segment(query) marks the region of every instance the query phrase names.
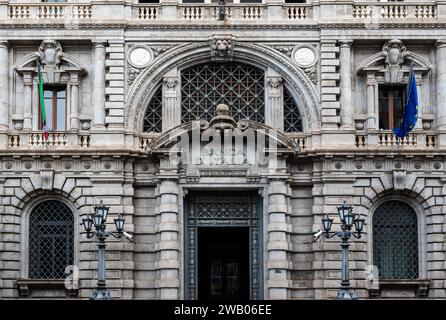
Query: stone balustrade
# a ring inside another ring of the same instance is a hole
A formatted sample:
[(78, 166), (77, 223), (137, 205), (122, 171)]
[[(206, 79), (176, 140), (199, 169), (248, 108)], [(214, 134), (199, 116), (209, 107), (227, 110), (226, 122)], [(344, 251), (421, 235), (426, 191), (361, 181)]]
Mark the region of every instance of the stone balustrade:
[(13, 20), (53, 20), (76, 19), (90, 19), (92, 16), (92, 8), (90, 4), (55, 3), (45, 3), (37, 4), (39, 3), (23, 4), (17, 3), (17, 4), (8, 4), (8, 19)]
[(367, 19), (367, 18), (383, 20), (394, 19), (405, 19), (409, 18), (414, 19), (437, 19), (437, 5), (427, 2), (428, 3), (420, 2), (422, 3), (392, 2), (371, 4), (360, 2), (361, 3), (354, 4), (352, 8), (352, 16), (357, 19)]
[(58, 131), (50, 132), (47, 140), (45, 140), (44, 135), (42, 131), (32, 131), (30, 132), (16, 132), (8, 134), (8, 149), (30, 149), (35, 150), (48, 148), (57, 149), (61, 149), (86, 148), (90, 147), (90, 135), (82, 133), (82, 134)]
[[(157, 4), (133, 4), (123, 2), (119, 4), (115, 3), (109, 6), (103, 3), (91, 3), (87, 2), (79, 3), (16, 3), (11, 1), (5, 4), (0, 4), (0, 20), (2, 12), (6, 12), (6, 20), (22, 22), (30, 20), (36, 21), (91, 20), (99, 19), (122, 20), (139, 22), (156, 23), (164, 21), (218, 21), (219, 11), (218, 4), (213, 3), (195, 4), (183, 4), (168, 2)], [(345, 21), (363, 19), (372, 20), (372, 22), (392, 20), (411, 19), (430, 21), (437, 21), (441, 13), (446, 11), (440, 7), (443, 3), (429, 2), (389, 2), (355, 1), (346, 8), (344, 2), (335, 2), (331, 4), (289, 4), (281, 3), (245, 4), (233, 3), (225, 5), (226, 21), (271, 21), (279, 23), (292, 23), (305, 20), (317, 22), (319, 20), (334, 18), (339, 18), (339, 12), (345, 12)], [(325, 16), (318, 16), (322, 6), (332, 6), (330, 10), (324, 7)], [(122, 10), (106, 12), (120, 6)], [(343, 6), (341, 11), (336, 10), (336, 6)], [(325, 13), (333, 11), (333, 17)], [(118, 11), (122, 15), (116, 15)]]
[(355, 137), (355, 144), (357, 148), (373, 148), (396, 149), (400, 148), (407, 149), (420, 149), (433, 148), (438, 146), (437, 141), (437, 137), (435, 133), (430, 131), (420, 131), (408, 134), (407, 136), (402, 139), (398, 139), (398, 137), (389, 130), (381, 130), (374, 132), (370, 132), (369, 134), (363, 133), (357, 133)]

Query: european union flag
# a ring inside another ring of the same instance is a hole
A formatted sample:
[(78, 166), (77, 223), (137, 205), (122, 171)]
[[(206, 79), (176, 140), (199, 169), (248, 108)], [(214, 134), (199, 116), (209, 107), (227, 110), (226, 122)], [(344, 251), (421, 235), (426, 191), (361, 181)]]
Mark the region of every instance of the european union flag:
[(407, 85), (406, 94), (406, 103), (404, 108), (401, 122), (399, 128), (394, 128), (393, 131), (395, 135), (403, 139), (408, 133), (414, 129), (417, 120), (418, 114), (418, 97), (415, 76), (413, 69), (413, 64), (410, 68), (409, 80)]

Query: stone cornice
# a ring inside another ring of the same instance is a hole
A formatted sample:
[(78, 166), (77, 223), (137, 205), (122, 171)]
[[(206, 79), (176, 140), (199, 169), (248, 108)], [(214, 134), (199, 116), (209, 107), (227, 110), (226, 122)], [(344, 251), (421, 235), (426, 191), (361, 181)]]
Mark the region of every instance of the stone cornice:
[[(354, 21), (350, 22), (334, 22), (330, 23), (317, 21), (312, 23), (298, 24), (265, 23), (259, 24), (231, 24), (223, 26), (219, 24), (199, 23), (177, 23), (136, 24), (122, 23), (84, 23), (76, 24), (75, 28), (67, 28), (67, 25), (62, 23), (22, 23), (8, 23), (0, 24), (2, 29), (44, 29), (48, 30), (55, 29), (66, 30), (64, 31), (83, 29), (96, 29), (100, 30), (107, 29), (123, 29), (124, 31), (145, 30), (260, 30), (313, 30), (315, 31), (325, 29), (371, 29), (370, 25)], [(380, 22), (375, 24), (373, 30), (392, 29), (446, 29), (446, 23), (442, 22)]]

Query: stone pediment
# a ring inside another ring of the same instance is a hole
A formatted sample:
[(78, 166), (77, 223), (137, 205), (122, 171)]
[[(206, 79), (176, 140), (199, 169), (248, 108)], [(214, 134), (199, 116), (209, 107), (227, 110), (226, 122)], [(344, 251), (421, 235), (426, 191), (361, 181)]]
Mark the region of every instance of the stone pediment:
[(370, 72), (381, 73), (385, 76), (386, 82), (392, 83), (401, 82), (404, 73), (409, 73), (410, 69), (409, 67), (413, 62), (414, 71), (425, 75), (432, 67), (431, 63), (426, 59), (420, 55), (407, 50), (402, 41), (397, 39), (393, 39), (386, 42), (383, 47), (382, 51), (368, 57), (361, 62), (358, 68), (358, 74), (364, 74)]
[(234, 140), (243, 139), (244, 148), (248, 147), (252, 147), (256, 144), (263, 147), (263, 152), (288, 153), (295, 154), (299, 152), (299, 146), (282, 132), (263, 124), (248, 119), (244, 119), (237, 122), (229, 115), (229, 108), (225, 105), (219, 105), (217, 108), (217, 115), (209, 121), (203, 120), (199, 120), (183, 124), (172, 129), (164, 133), (156, 139), (150, 144), (148, 149), (153, 153), (167, 153), (175, 150), (181, 153), (181, 142), (185, 143), (189, 143), (189, 146), (194, 145), (202, 146), (207, 143), (218, 143), (214, 140), (220, 138), (221, 146), (221, 150), (225, 149), (224, 144), (230, 139), (234, 144)]
[(45, 83), (58, 83), (62, 73), (70, 73), (85, 74), (86, 70), (79, 60), (63, 51), (60, 43), (54, 40), (43, 40), (37, 51), (28, 54), (22, 58), (15, 64), (14, 69), (20, 74), (28, 72), (36, 72), (37, 63), (40, 63), (42, 67), (42, 73)]

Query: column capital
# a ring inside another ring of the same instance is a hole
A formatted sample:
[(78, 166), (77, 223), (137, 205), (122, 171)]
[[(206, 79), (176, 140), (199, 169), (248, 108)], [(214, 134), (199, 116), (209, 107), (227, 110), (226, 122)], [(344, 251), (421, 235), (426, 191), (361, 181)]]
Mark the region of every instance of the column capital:
[(435, 44), (436, 48), (439, 49), (437, 48), (442, 48), (446, 47), (446, 39), (440, 39), (436, 41)]
[(353, 43), (353, 40), (345, 39), (341, 40), (338, 40), (339, 47), (344, 48), (346, 47), (351, 48)]
[(105, 40), (92, 40), (93, 47), (96, 48), (104, 47), (104, 49), (107, 44), (107, 41)]
[(0, 40), (0, 48), (7, 49), (9, 48), (9, 42), (6, 40)]

